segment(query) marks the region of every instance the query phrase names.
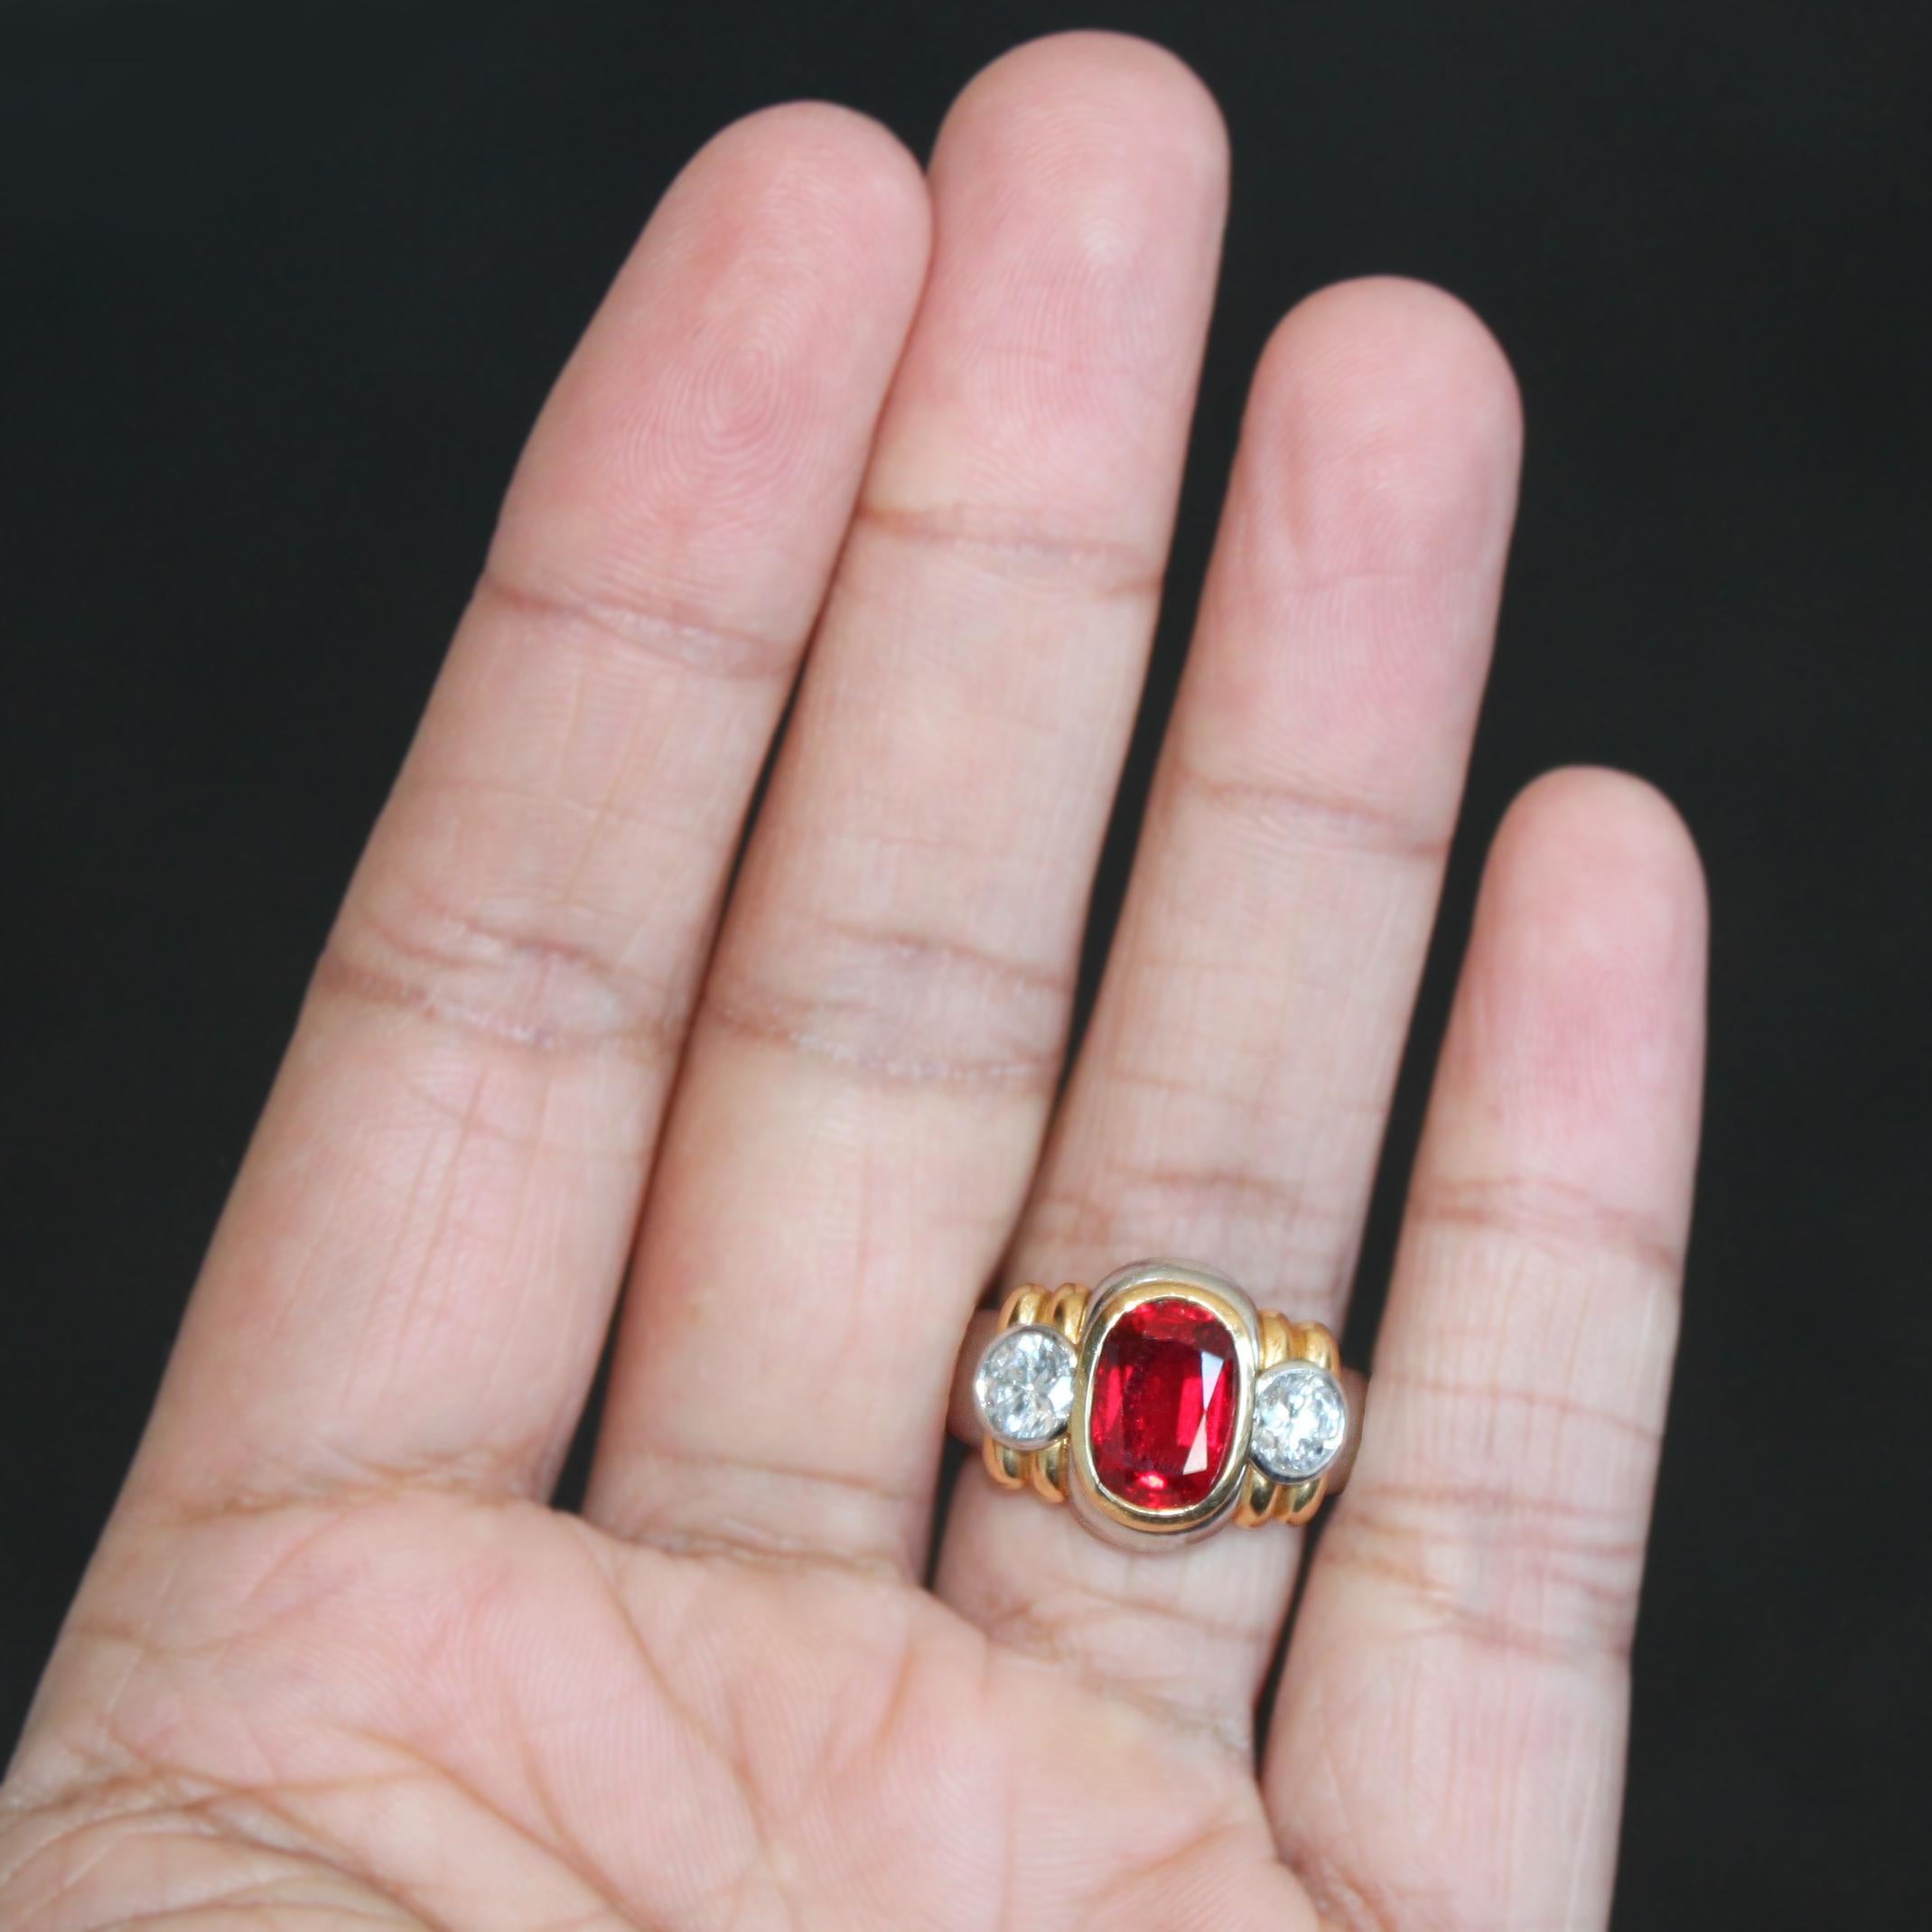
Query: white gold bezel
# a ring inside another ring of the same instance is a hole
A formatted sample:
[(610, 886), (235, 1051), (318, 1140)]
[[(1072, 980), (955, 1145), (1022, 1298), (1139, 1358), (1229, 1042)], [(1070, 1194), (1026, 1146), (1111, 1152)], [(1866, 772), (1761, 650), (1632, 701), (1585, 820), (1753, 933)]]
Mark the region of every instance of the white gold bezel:
[[(973, 1381), (973, 1400), (977, 1417), (986, 1434), (1007, 1447), (1022, 1452), (1038, 1451), (1064, 1439), (1071, 1426), (1072, 1415), (1078, 1414), (1080, 1358), (1078, 1350), (1059, 1330), (1047, 1323), (1030, 1322), (998, 1330), (989, 1340), (975, 1367)], [(984, 1398), (983, 1379), (986, 1360), (1013, 1337), (1031, 1334), (1042, 1335), (1068, 1357), (1074, 1380), (1073, 1409), (1051, 1435), (1040, 1438), (1017, 1437), (997, 1427), (987, 1413)]]
[[(1096, 1289), (1085, 1312), (1080, 1337), (1073, 1414), (1068, 1425), (1069, 1503), (1084, 1526), (1102, 1539), (1121, 1547), (1181, 1546), (1214, 1533), (1235, 1508), (1247, 1482), (1255, 1383), (1261, 1346), (1259, 1315), (1249, 1295), (1228, 1278), (1209, 1268), (1169, 1261), (1136, 1263), (1112, 1274)], [(1224, 1461), (1211, 1490), (1197, 1503), (1177, 1510), (1153, 1511), (1130, 1503), (1104, 1487), (1095, 1470), (1090, 1433), (1095, 1370), (1110, 1330), (1131, 1308), (1164, 1297), (1190, 1302), (1218, 1321), (1233, 1338), (1237, 1414)]]
[(1277, 1470), (1264, 1458), (1251, 1424), (1250, 1454), (1254, 1466), (1272, 1481), (1290, 1489), (1323, 1477), (1334, 1463), (1348, 1438), (1350, 1420), (1347, 1393), (1339, 1378), (1321, 1364), (1300, 1358), (1292, 1358), (1261, 1370), (1255, 1380), (1255, 1401), (1257, 1414), (1265, 1385), (1274, 1379), (1292, 1375), (1302, 1379), (1315, 1377), (1325, 1383), (1332, 1393), (1340, 1410), (1342, 1425), (1321, 1462), (1315, 1468), (1291, 1473)]

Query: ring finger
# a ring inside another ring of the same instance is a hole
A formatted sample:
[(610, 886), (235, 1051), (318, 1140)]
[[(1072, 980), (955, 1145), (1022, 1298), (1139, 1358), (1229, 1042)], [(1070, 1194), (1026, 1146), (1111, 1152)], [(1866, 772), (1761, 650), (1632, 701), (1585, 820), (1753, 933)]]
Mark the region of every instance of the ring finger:
[[(1486, 667), (1513, 504), (1519, 435), (1515, 388), (1493, 341), (1459, 303), (1422, 285), (1386, 281), (1342, 285), (1306, 302), (1280, 329), (1257, 375), (1193, 651), (1162, 758), (1141, 851), (1095, 1016), (1015, 1256), (1014, 1280), (1091, 1282), (1118, 1263), (1165, 1254), (1212, 1263), (1294, 1318), (1338, 1322), (1437, 893)], [(1002, 1495), (967, 1472), (942, 1549), (939, 1591), (988, 1629), (1247, 1747), (1254, 1698), (1278, 1633), (1300, 1536), (1282, 1529), (1231, 1530), (1185, 1555), (1130, 1554), (1095, 1544), (1066, 1513)]]

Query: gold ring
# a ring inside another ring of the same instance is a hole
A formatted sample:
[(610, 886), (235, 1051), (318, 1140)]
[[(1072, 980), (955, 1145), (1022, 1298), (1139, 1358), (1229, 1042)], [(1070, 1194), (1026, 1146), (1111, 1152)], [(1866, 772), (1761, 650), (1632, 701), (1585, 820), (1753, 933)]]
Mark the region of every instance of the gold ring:
[(956, 1425), (981, 1435), (985, 1468), (999, 1485), (1068, 1504), (1085, 1528), (1114, 1545), (1143, 1548), (1182, 1546), (1227, 1526), (1306, 1522), (1346, 1479), (1358, 1437), (1366, 1384), (1343, 1369), (1330, 1330), (1259, 1309), (1245, 1291), (1214, 1270), (1168, 1261), (1145, 1261), (1117, 1270), (1097, 1288), (1021, 1286), (1008, 1294), (996, 1317), (968, 1336), (955, 1405)]

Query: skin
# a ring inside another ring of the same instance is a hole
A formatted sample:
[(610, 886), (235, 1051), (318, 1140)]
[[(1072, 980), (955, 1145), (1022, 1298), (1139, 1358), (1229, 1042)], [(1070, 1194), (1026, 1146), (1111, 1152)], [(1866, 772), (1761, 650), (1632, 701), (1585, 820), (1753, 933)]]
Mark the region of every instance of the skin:
[[(0, 1794), (0, 1922), (21, 1930), (387, 1925), (450, 1927), (1574, 1927), (1606, 1918), (1618, 1826), (1631, 1629), (1670, 1361), (1697, 1128), (1704, 914), (1697, 861), (1671, 808), (1633, 779), (1572, 770), (1533, 784), (1497, 832), (1414, 1173), (1359, 1461), (1318, 1544), (1265, 1727), (1256, 1713), (1303, 1546), (1299, 1533), (1233, 1531), (1181, 1554), (1126, 1555), (967, 1470), (933, 1545), (933, 1489), (957, 1339), (989, 1283), (1087, 1279), (1150, 1252), (1211, 1260), (1273, 1305), (1339, 1326), (1483, 682), (1516, 486), (1519, 410), (1502, 354), (1454, 300), (1399, 280), (1330, 288), (1284, 320), (1257, 369), (1219, 543), (1094, 1021), (1063, 1087), (1062, 1050), (1090, 879), (1139, 695), (1214, 275), (1227, 162), (1215, 107), (1176, 61), (1138, 42), (1081, 34), (1022, 48), (965, 89), (925, 175), (882, 128), (835, 107), (780, 107), (721, 134), (673, 186), (542, 415), (414, 750), (353, 882), (195, 1296), (151, 1426)], [(546, 1500), (613, 1320), (611, 1397), (582, 1516)], [(796, 685), (795, 707), (735, 872), (759, 771)]]

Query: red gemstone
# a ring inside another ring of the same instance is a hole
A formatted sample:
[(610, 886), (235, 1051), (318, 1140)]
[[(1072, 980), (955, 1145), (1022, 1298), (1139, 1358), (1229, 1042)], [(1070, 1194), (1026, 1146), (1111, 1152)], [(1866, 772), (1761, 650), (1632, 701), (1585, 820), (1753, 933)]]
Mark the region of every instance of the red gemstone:
[(1220, 1321), (1196, 1304), (1173, 1296), (1140, 1302), (1112, 1325), (1095, 1364), (1089, 1433), (1095, 1471), (1106, 1489), (1130, 1504), (1151, 1510), (1176, 1510), (1196, 1504), (1212, 1490), (1227, 1452), (1236, 1411), (1236, 1354), (1233, 1336)]

